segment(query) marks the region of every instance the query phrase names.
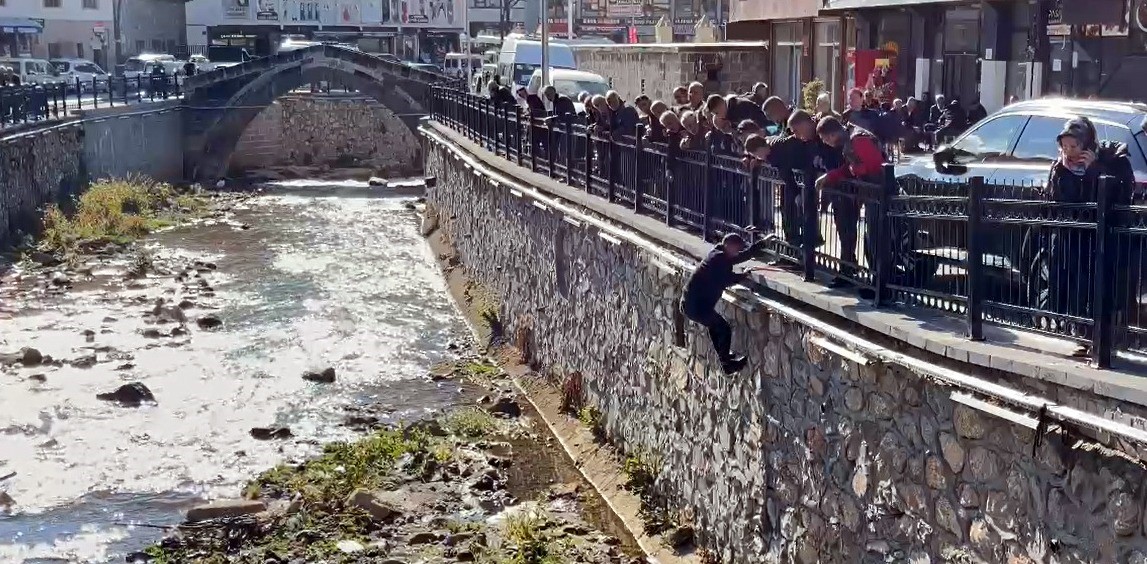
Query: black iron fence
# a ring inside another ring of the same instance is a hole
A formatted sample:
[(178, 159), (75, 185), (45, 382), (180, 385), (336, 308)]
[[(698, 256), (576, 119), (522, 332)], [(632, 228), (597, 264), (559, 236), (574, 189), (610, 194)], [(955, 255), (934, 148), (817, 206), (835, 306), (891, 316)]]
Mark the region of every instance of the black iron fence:
[(13, 125), (67, 117), (71, 111), (82, 109), (86, 110), (125, 105), (182, 96), (183, 77), (178, 75), (142, 75), (133, 77), (94, 77), (90, 79), (63, 79), (50, 83), (0, 87), (0, 128)]
[(769, 258), (809, 280), (856, 289), (878, 307), (900, 304), (937, 310), (965, 318), (968, 338), (983, 340), (985, 322), (1042, 333), (1073, 342), (1100, 367), (1110, 367), (1114, 349), (1147, 353), (1147, 298), (1144, 291), (1147, 249), (1147, 208), (1112, 196), (1114, 179), (1101, 177), (1097, 202), (1073, 203), (1050, 201), (1042, 187), (990, 186), (979, 176), (966, 183), (897, 179), (893, 164), (886, 165), (880, 183), (848, 181), (817, 191), (812, 171), (782, 171), (766, 166), (746, 167), (739, 156), (722, 153), (710, 145), (703, 150), (681, 149), (676, 142), (655, 143), (636, 136), (599, 135), (577, 115), (530, 120), (518, 106), (496, 106), (490, 99), (439, 86), (432, 91), (431, 116), (513, 162), (712, 241), (732, 231), (749, 238), (767, 237)]

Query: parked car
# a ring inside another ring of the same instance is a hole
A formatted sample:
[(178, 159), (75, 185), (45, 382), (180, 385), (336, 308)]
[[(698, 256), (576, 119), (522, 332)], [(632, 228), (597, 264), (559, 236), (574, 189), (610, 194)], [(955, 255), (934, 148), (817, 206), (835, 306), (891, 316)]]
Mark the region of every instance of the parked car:
[(20, 79), (22, 85), (52, 85), (64, 82), (58, 70), (48, 60), (22, 57), (10, 58), (0, 58), (0, 65), (10, 67)]
[[(604, 95), (610, 90), (608, 81), (600, 75), (585, 71), (557, 68), (551, 68), (548, 77), (549, 85), (553, 85), (559, 94), (567, 96), (574, 101), (575, 109), (578, 113), (584, 111), (583, 104), (576, 101), (580, 92), (587, 92), (591, 95)], [(541, 91), (541, 69), (537, 69), (532, 74), (526, 87), (532, 91)]]
[(169, 63), (173, 68), (181, 65), (173, 55), (165, 54), (148, 54), (144, 53), (130, 58), (125, 62), (123, 76), (134, 79), (142, 75), (146, 75), (150, 70), (149, 63), (159, 62), (164, 63), (166, 68)]
[[(971, 178), (979, 176), (985, 179), (987, 197), (998, 199), (1042, 199), (1051, 164), (1058, 156), (1057, 136), (1070, 118), (1086, 116), (1096, 125), (1100, 141), (1113, 141), (1127, 145), (1135, 177), (1134, 192), (1139, 203), (1147, 196), (1147, 131), (1147, 104), (1068, 99), (1041, 99), (1012, 104), (988, 116), (932, 155), (910, 158), (896, 165), (896, 173), (902, 188), (911, 194), (962, 197)], [(1030, 304), (1038, 303), (1040, 288), (1047, 288), (1046, 271), (1034, 249), (1024, 249), (1023, 244), (1028, 228), (1022, 225), (992, 224), (992, 236), (984, 238), (984, 267), (990, 282), (989, 299), (998, 294), (1020, 296)], [(938, 278), (964, 275), (966, 264), (966, 222), (917, 217), (904, 223), (912, 234), (916, 284), (935, 285), (948, 283)], [(937, 206), (943, 206), (943, 200), (923, 198), (916, 205), (925, 206), (924, 215), (944, 215)], [(963, 214), (962, 207), (954, 213)]]
[(97, 64), (88, 60), (76, 58), (58, 58), (50, 60), (51, 64), (55, 67), (70, 89), (75, 90), (78, 81), (79, 89), (83, 92), (106, 92), (108, 87), (108, 73)]

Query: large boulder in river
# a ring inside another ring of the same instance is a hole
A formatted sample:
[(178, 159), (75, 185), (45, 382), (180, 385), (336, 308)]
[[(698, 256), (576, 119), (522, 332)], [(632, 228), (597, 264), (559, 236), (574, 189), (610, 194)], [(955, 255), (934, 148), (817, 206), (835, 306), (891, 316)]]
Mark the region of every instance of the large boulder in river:
[(266, 510), (266, 506), (262, 501), (250, 500), (225, 500), (194, 507), (188, 511), (186, 520), (190, 523), (194, 523), (211, 519), (228, 518), (243, 516), (262, 512)]
[(43, 361), (43, 355), (39, 350), (29, 347), (25, 347), (20, 350), (20, 361), (25, 366), (35, 366), (40, 365)]
[(98, 394), (96, 399), (117, 403), (125, 407), (137, 407), (145, 403), (157, 403), (152, 393), (144, 384), (137, 382), (133, 382), (122, 386), (112, 392)]
[(305, 380), (320, 383), (331, 383), (335, 382), (336, 376), (335, 370), (332, 366), (318, 372), (311, 371), (304, 373), (303, 378)]
[(208, 330), (220, 327), (223, 323), (219, 317), (212, 315), (207, 315), (199, 318), (197, 321), (197, 325), (202, 329)]
[(251, 429), (250, 430), (250, 435), (254, 438), (258, 440), (285, 439), (291, 438), (294, 435), (288, 427), (256, 427)]

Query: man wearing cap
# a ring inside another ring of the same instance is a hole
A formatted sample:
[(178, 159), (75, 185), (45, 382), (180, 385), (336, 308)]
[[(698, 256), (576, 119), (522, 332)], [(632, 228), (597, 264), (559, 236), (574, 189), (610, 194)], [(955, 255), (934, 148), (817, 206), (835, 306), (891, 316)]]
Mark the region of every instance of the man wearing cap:
[(748, 273), (735, 273), (732, 267), (752, 259), (754, 254), (764, 249), (764, 239), (748, 247), (742, 237), (735, 233), (728, 233), (723, 239), (694, 270), (687, 283), (681, 303), (681, 311), (688, 318), (706, 327), (716, 352), (726, 374), (733, 374), (744, 368), (746, 361), (744, 356), (735, 355), (731, 352), (732, 332), (730, 325), (715, 309), (725, 289), (742, 281)]

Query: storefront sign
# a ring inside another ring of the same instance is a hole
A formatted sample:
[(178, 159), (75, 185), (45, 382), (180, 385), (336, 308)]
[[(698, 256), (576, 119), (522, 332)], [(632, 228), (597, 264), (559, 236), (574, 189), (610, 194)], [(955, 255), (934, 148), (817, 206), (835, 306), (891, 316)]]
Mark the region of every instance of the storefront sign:
[(1070, 25), (1101, 25), (1118, 26), (1123, 24), (1126, 7), (1125, 0), (1093, 0), (1083, 1), (1075, 0), (1061, 3), (1060, 14), (1062, 23)]
[(396, 25), (423, 27), (461, 28), (464, 22), (461, 21), (462, 12), (459, 0), (396, 0), (391, 0), (390, 21), (385, 23)]
[(245, 19), (249, 18), (249, 11), (250, 9), (249, 0), (222, 0), (222, 5), (224, 18), (229, 19)]
[(642, 0), (608, 0), (606, 8), (606, 13), (608, 17), (618, 18), (625, 17), (632, 17), (641, 16), (643, 12)]
[(258, 10), (256, 16), (257, 20), (268, 21), (279, 21), (278, 3), (277, 0), (258, 0)]

